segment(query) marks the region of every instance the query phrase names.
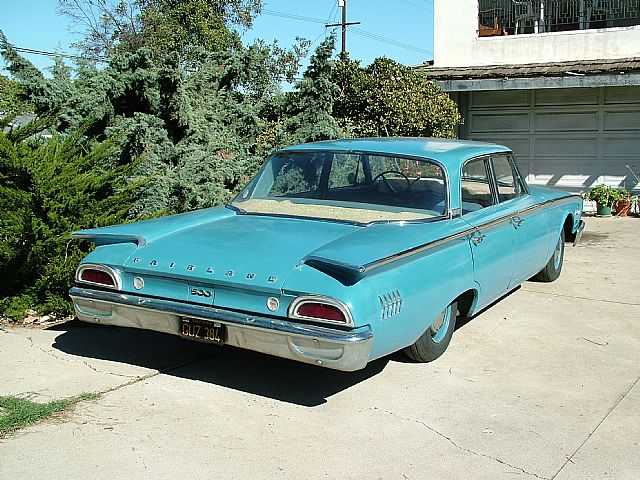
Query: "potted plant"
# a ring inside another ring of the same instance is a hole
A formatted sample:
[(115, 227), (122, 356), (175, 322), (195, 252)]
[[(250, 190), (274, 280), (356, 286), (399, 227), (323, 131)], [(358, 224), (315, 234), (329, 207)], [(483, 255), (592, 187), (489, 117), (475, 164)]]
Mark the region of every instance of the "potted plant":
[(620, 217), (625, 217), (627, 216), (632, 205), (632, 198), (630, 192), (623, 188), (619, 190), (621, 198), (615, 201), (613, 208), (616, 215)]
[(614, 202), (621, 199), (622, 195), (619, 190), (613, 187), (602, 184), (599, 184), (586, 193), (584, 198), (589, 201), (595, 201), (597, 205), (597, 215), (602, 216), (611, 216), (611, 210)]

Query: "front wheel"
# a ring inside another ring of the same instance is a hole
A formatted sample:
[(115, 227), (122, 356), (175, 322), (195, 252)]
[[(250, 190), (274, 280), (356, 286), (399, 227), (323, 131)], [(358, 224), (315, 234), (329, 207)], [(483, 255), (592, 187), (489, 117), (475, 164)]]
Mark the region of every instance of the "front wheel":
[(553, 282), (559, 277), (562, 269), (564, 254), (565, 237), (564, 228), (561, 232), (558, 242), (550, 259), (544, 268), (539, 273), (534, 276), (534, 280), (542, 282)]
[(434, 360), (441, 356), (447, 348), (451, 340), (455, 327), (457, 312), (457, 302), (453, 302), (444, 309), (430, 326), (418, 339), (415, 343), (405, 348), (404, 351), (408, 357), (417, 362), (429, 362)]

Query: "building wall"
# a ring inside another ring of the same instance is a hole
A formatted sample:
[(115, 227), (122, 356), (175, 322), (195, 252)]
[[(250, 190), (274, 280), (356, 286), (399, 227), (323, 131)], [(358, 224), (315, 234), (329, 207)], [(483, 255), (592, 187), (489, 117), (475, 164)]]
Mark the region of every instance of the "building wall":
[(517, 35), (494, 37), (478, 37), (478, 0), (434, 0), (434, 47), (436, 67), (472, 66), (500, 64), (541, 63), (560, 61), (627, 58), (640, 56), (640, 26), (590, 30)]

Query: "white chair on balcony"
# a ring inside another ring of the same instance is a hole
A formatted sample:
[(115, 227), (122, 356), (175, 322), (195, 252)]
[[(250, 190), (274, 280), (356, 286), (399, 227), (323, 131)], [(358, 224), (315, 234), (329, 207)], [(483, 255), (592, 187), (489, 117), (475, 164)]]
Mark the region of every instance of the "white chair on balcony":
[(515, 30), (514, 34), (523, 33), (528, 22), (533, 21), (534, 25), (534, 32), (539, 33), (539, 17), (534, 11), (532, 0), (511, 0), (514, 8)]

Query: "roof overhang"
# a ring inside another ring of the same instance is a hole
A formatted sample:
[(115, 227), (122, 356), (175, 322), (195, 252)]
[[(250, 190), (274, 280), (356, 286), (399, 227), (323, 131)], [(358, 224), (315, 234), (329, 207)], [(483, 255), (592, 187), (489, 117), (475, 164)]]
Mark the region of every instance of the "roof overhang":
[(496, 90), (575, 88), (631, 86), (640, 85), (640, 58), (613, 60), (591, 60), (564, 62), (531, 64), (454, 67), (443, 68), (426, 65), (414, 67), (414, 71), (425, 75), (430, 79), (442, 86), (446, 92)]
[(502, 90), (536, 89), (576, 88), (630, 86), (640, 85), (640, 72), (631, 74), (589, 75), (583, 74), (574, 76), (556, 77), (501, 78), (487, 79), (469, 79), (433, 80), (447, 92)]

